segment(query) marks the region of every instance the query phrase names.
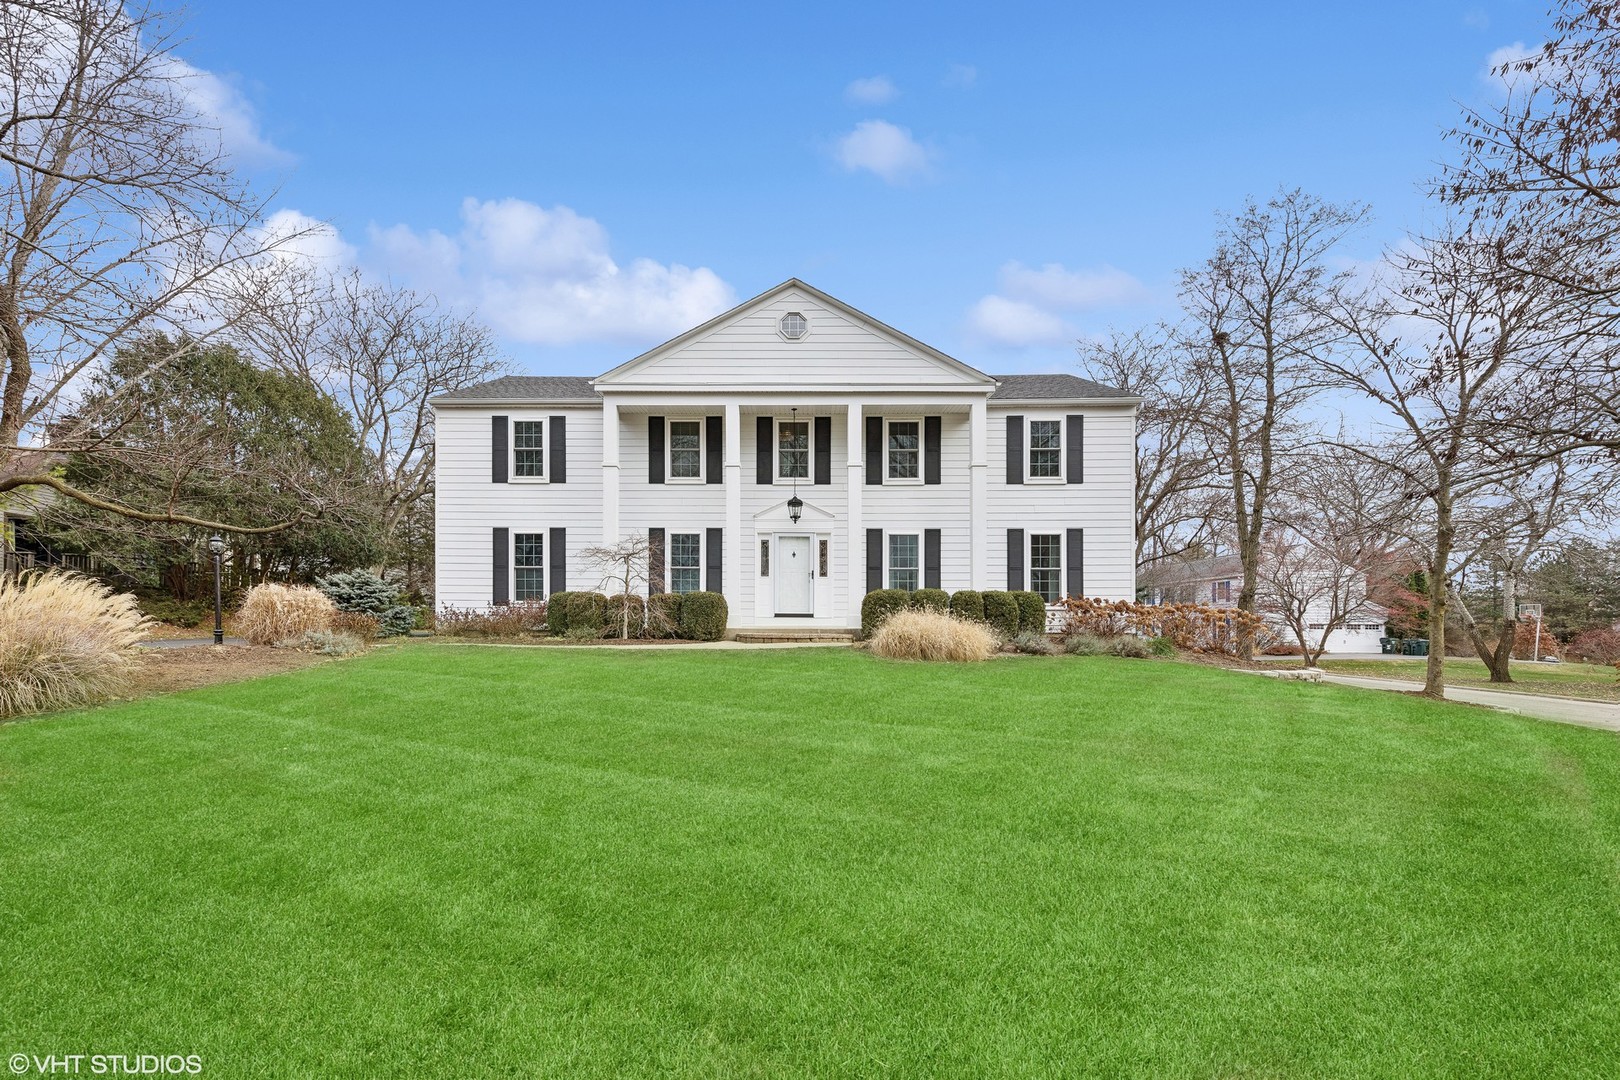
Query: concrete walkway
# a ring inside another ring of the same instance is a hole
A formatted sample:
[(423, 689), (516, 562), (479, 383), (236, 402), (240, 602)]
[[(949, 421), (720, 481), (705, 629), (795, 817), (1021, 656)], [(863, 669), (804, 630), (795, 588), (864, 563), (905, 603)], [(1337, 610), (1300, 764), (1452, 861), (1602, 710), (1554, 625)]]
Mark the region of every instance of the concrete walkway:
[(474, 639), (447, 637), (436, 637), (431, 640), (438, 644), (462, 646), (521, 649), (602, 649), (611, 651), (632, 650), (667, 651), (706, 650), (736, 651), (807, 648), (852, 648), (851, 642), (843, 641), (812, 641), (749, 643), (727, 640), (708, 642), (639, 643), (622, 645), (575, 644), (553, 643), (538, 641), (532, 643), (479, 641)]
[[(1467, 687), (1449, 687), (1445, 688), (1445, 697), (1450, 700), (1487, 706), (1536, 718), (1620, 732), (1620, 705), (1535, 694)], [(1326, 673), (1321, 680), (1359, 688), (1410, 692), (1421, 688), (1422, 683), (1417, 681)]]

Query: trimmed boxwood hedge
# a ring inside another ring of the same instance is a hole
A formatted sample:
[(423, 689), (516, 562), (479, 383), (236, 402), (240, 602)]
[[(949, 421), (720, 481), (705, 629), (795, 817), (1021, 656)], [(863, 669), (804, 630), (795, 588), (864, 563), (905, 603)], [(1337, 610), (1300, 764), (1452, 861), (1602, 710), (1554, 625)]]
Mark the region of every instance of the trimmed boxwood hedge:
[(1019, 611), (1019, 632), (1044, 634), (1046, 630), (1046, 606), (1042, 597), (1035, 592), (1026, 590), (1012, 593), (1018, 605)]
[(891, 589), (879, 589), (867, 593), (862, 602), (861, 611), (861, 629), (863, 638), (869, 638), (875, 633), (877, 628), (888, 616), (911, 606), (911, 593), (905, 590)]
[(950, 597), (950, 613), (960, 618), (981, 622), (985, 620), (985, 612), (983, 594), (976, 590), (959, 590)]
[(546, 616), (546, 627), (550, 634), (559, 636), (565, 634), (568, 628), (568, 619), (570, 608), (570, 600), (574, 593), (567, 591), (553, 592), (547, 599)]
[(950, 594), (943, 589), (923, 588), (911, 593), (911, 607), (945, 613), (949, 611), (950, 601)]
[(723, 596), (719, 593), (703, 591), (685, 593), (680, 602), (679, 635), (683, 639), (699, 641), (717, 641), (723, 637), (728, 619), (728, 606)]
[(649, 637), (658, 638), (675, 638), (679, 632), (683, 594), (664, 592), (654, 594), (647, 600), (648, 620), (647, 632)]
[(982, 592), (985, 621), (1000, 635), (1009, 641), (1016, 637), (1020, 628), (1020, 612), (1018, 602), (1014, 594), (1004, 591), (995, 590)]

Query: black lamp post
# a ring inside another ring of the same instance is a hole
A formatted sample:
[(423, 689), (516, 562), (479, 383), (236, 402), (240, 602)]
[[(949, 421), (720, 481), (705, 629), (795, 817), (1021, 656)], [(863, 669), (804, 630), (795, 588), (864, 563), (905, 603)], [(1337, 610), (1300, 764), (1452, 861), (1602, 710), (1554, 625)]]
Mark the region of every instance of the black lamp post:
[(214, 615), (213, 645), (223, 645), (224, 638), (222, 619), (222, 597), (221, 576), (222, 558), (226, 545), (222, 538), (216, 534), (207, 543), (213, 558), (214, 586)]

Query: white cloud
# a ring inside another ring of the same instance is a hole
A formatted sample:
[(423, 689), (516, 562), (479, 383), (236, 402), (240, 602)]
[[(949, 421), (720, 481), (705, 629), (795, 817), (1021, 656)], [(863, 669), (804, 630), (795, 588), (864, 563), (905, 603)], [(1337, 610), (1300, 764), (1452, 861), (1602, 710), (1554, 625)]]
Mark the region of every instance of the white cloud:
[(1504, 91), (1513, 89), (1521, 80), (1530, 77), (1530, 73), (1515, 70), (1504, 72), (1499, 70), (1503, 65), (1540, 56), (1541, 46), (1527, 46), (1520, 40), (1496, 49), (1489, 53), (1480, 75), (1481, 79), (1493, 87)]
[(261, 228), (265, 244), (272, 245), (272, 253), (281, 258), (309, 260), (332, 268), (353, 264), (357, 253), (352, 245), (345, 241), (332, 225), (296, 210), (288, 208), (275, 211), (266, 218)]
[(193, 66), (172, 55), (167, 61), (172, 77), (192, 109), (200, 126), (216, 133), (221, 150), (241, 164), (251, 166), (285, 166), (295, 161), (294, 155), (276, 146), (263, 135), (254, 106), (234, 84), (222, 76)]
[(1108, 265), (1090, 269), (1069, 270), (1054, 262), (1035, 269), (1013, 260), (1003, 265), (998, 276), (998, 291), (980, 299), (968, 312), (968, 329), (972, 337), (988, 343), (1018, 347), (1069, 343), (1079, 337), (1079, 330), (1062, 316), (1067, 313), (1126, 306), (1151, 300), (1149, 290), (1131, 274)]
[(993, 294), (981, 298), (969, 311), (969, 329), (974, 337), (988, 342), (1019, 347), (1040, 344), (1057, 344), (1073, 340), (1077, 333), (1061, 317), (1043, 310), (1031, 303)]
[(913, 138), (910, 131), (882, 120), (861, 121), (850, 133), (839, 139), (835, 148), (835, 156), (847, 171), (869, 170), (891, 184), (898, 185), (927, 173), (933, 155)]
[(847, 85), (844, 91), (844, 99), (851, 104), (880, 105), (893, 101), (899, 94), (898, 89), (887, 76), (878, 75), (870, 77), (855, 79)]
[(1488, 13), (1477, 8), (1467, 11), (1463, 17), (1463, 24), (1470, 29), (1481, 30), (1488, 29), (1491, 21)]
[(517, 342), (548, 346), (585, 342), (652, 343), (696, 325), (735, 304), (735, 292), (712, 270), (637, 258), (622, 268), (611, 256), (607, 231), (596, 221), (562, 205), (548, 209), (517, 198), (483, 201), (468, 197), (461, 206), (462, 227), (453, 237), (433, 229), (421, 233), (404, 224), (370, 230), (372, 249), (382, 268), (450, 302), (473, 306), (497, 332)]
[(952, 64), (948, 69), (943, 81), (945, 86), (966, 89), (973, 87), (976, 83), (978, 75), (976, 66), (965, 64)]

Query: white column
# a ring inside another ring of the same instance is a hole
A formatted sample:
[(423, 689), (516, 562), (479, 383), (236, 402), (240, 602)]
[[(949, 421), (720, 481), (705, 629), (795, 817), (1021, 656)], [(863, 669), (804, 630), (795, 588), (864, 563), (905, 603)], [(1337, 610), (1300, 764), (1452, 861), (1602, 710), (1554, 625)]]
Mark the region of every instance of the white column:
[(843, 553), (847, 576), (846, 625), (858, 629), (861, 621), (861, 606), (865, 593), (865, 536), (863, 524), (862, 501), (864, 484), (863, 447), (864, 428), (861, 402), (853, 401), (847, 405), (847, 485), (846, 538)]
[(609, 400), (604, 400), (603, 409), (602, 460), (603, 469), (602, 520), (602, 546), (612, 546), (620, 540), (619, 416), (617, 406)]
[(747, 626), (753, 621), (742, 613), (742, 591), (741, 586), (745, 551), (742, 524), (742, 475), (740, 406), (733, 401), (724, 405), (724, 471), (725, 501), (723, 581), (723, 592), (727, 600), (730, 626)]
[(988, 545), (988, 429), (987, 398), (979, 398), (970, 405), (969, 510), (971, 589), (982, 590), (989, 586)]

